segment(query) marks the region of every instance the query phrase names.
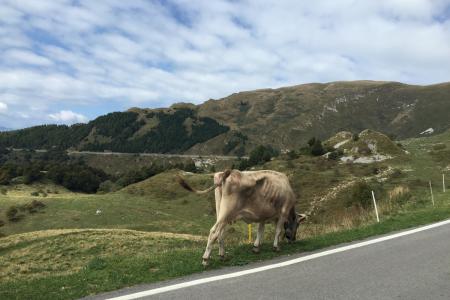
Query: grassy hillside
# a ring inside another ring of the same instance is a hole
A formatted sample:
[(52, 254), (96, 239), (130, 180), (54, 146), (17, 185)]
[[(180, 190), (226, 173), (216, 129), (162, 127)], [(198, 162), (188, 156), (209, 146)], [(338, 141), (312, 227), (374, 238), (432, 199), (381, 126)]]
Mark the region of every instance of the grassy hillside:
[(100, 117), (86, 124), (78, 124), (71, 126), (44, 125), (16, 131), (0, 132), (0, 146), (31, 149), (70, 148), (81, 150), (127, 152), (187, 153), (194, 154), (231, 154), (241, 156), (249, 152), (258, 145), (270, 145), (280, 150), (297, 149), (305, 144), (307, 140), (314, 136), (323, 140), (328, 138), (341, 131), (359, 132), (365, 129), (380, 131), (400, 139), (420, 136), (420, 133), (430, 128), (436, 133), (441, 133), (450, 127), (448, 116), (450, 109), (450, 83), (425, 86), (408, 85), (396, 82), (359, 81), (314, 83), (276, 89), (267, 89), (237, 93), (218, 100), (209, 100), (199, 105), (180, 103), (165, 109), (145, 109), (133, 108), (128, 111), (111, 113)]
[(7, 147), (33, 149), (51, 149), (55, 148), (62, 149), (73, 149), (91, 151), (105, 151), (140, 153), (144, 152), (157, 153), (182, 153), (194, 145), (208, 140), (229, 130), (229, 128), (208, 117), (199, 117), (194, 109), (187, 107), (175, 107), (165, 110), (140, 110), (136, 109), (125, 112), (115, 112), (100, 117), (86, 124), (78, 124), (70, 126), (60, 125), (46, 125), (8, 132), (0, 132), (0, 146)]
[[(181, 171), (174, 170), (162, 173), (113, 193), (92, 195), (73, 193), (54, 185), (39, 184), (2, 187), (0, 195), (0, 218), (4, 223), (0, 230), (5, 237), (0, 238), (0, 299), (34, 298), (73, 299), (91, 294), (139, 283), (151, 282), (201, 271), (200, 257), (205, 245), (205, 239), (215, 219), (213, 195), (198, 196), (185, 191), (175, 183), (174, 176)], [(407, 139), (400, 142), (409, 154), (398, 155), (383, 161), (370, 164), (343, 163), (338, 160), (303, 155), (293, 159), (283, 155), (257, 168), (278, 170), (287, 173), (298, 198), (297, 210), (310, 216), (306, 224), (302, 225), (299, 232), (299, 242), (292, 245), (282, 244), (283, 254), (309, 250), (442, 219), (450, 217), (450, 158), (447, 153), (450, 148), (450, 130), (431, 137)], [(238, 222), (228, 229), (226, 261), (221, 263), (213, 257), (211, 269), (226, 265), (239, 265), (275, 256), (270, 247), (274, 226), (268, 225), (263, 251), (258, 257), (250, 253), (251, 246), (246, 243), (246, 224)], [(204, 188), (212, 183), (212, 174), (193, 174), (183, 172), (183, 176), (195, 187)], [(382, 223), (375, 224), (369, 191), (374, 190), (378, 201)], [(5, 214), (12, 205), (19, 207), (21, 219), (10, 222)], [(41, 201), (46, 206), (31, 214), (25, 207), (33, 200)], [(433, 185), (436, 206), (432, 207), (428, 185), (430, 179)], [(442, 172), (447, 176), (447, 194), (442, 193)], [(47, 195), (31, 196), (32, 193), (42, 189), (50, 191)], [(373, 132), (367, 135), (371, 140), (380, 136)]]
[(268, 89), (237, 93), (218, 100), (210, 100), (199, 106), (199, 114), (213, 118), (248, 137), (248, 146), (252, 148), (252, 143), (269, 144), (281, 149), (293, 149), (302, 146), (310, 137), (315, 136), (323, 140), (332, 136), (336, 133), (344, 130), (356, 133), (366, 129), (371, 129), (394, 135), (400, 138), (417, 137), (424, 129), (432, 128), (437, 132), (442, 132), (450, 126), (447, 114), (450, 109), (450, 83), (426, 86), (414, 86), (394, 82), (353, 81), (349, 82), (339, 82), (307, 84), (277, 89)]

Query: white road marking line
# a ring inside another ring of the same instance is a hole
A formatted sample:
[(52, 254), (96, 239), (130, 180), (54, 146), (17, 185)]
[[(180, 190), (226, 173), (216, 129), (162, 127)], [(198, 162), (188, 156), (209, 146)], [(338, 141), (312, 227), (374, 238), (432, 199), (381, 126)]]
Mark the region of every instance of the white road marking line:
[(428, 225), (422, 227), (375, 239), (350, 245), (313, 254), (282, 262), (237, 272), (205, 278), (190, 281), (153, 289), (134, 293), (127, 295), (110, 298), (107, 300), (127, 300), (136, 299), (144, 297), (185, 288), (216, 281), (243, 276), (250, 274), (266, 271), (272, 269), (284, 267), (325, 256), (350, 250), (378, 243), (409, 235), (431, 229), (445, 225), (450, 224), (450, 219), (443, 221)]

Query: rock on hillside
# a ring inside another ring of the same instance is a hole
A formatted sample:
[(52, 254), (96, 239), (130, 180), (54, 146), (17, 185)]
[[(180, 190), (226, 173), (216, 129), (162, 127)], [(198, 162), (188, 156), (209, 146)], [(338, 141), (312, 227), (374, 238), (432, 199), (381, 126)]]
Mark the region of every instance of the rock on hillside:
[(387, 136), (379, 132), (371, 130), (365, 130), (355, 136), (348, 132), (340, 132), (326, 141), (325, 145), (334, 147), (335, 149), (339, 149), (343, 151), (344, 155), (341, 159), (343, 161), (351, 161), (357, 163), (369, 163), (389, 159), (400, 155), (404, 155), (406, 152)]

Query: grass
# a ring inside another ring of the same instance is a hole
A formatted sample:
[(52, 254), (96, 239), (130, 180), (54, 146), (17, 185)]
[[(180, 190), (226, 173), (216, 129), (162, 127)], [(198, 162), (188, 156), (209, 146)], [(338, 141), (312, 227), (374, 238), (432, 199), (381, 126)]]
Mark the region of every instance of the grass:
[[(72, 299), (141, 283), (149, 283), (203, 271), (200, 263), (206, 237), (215, 219), (213, 194), (201, 198), (182, 190), (173, 180), (176, 171), (170, 171), (133, 185), (115, 193), (92, 195), (78, 194), (44, 183), (30, 186), (20, 185), (3, 188), (0, 197), (0, 219), (5, 223), (0, 230), (6, 237), (0, 238), (0, 299)], [(282, 251), (279, 255), (270, 250), (274, 226), (268, 225), (264, 247), (259, 255), (252, 254), (250, 245), (246, 241), (246, 225), (239, 221), (229, 229), (226, 242), (227, 260), (223, 263), (214, 258), (209, 269), (240, 265), (292, 253), (310, 251), (375, 235), (450, 218), (450, 187), (445, 195), (439, 187), (442, 171), (450, 178), (446, 154), (450, 146), (450, 132), (435, 136), (401, 141), (410, 154), (387, 161), (369, 165), (343, 164), (321, 158), (303, 156), (291, 161), (276, 158), (263, 167), (287, 173), (300, 200), (298, 208), (301, 213), (315, 205), (314, 215), (300, 229), (298, 242), (292, 245), (282, 243)], [(359, 206), (345, 207), (348, 194), (355, 182), (364, 178), (376, 190), (382, 223), (376, 224), (371, 206), (363, 210)], [(42, 201), (47, 206), (33, 215), (22, 211), (23, 217), (17, 222), (8, 222), (4, 214), (10, 206), (18, 206), (28, 203), (34, 199)], [(195, 187), (204, 188), (211, 184), (211, 174), (183, 174)], [(432, 181), (435, 193), (436, 207), (432, 207), (428, 187), (428, 180)], [(401, 190), (403, 194), (390, 199), (389, 192)], [(46, 191), (47, 197), (30, 195), (39, 190)], [(443, 155), (446, 159), (435, 159)]]
[[(117, 230), (95, 231), (78, 230), (37, 234), (19, 235), (20, 240), (5, 238), (0, 241), (1, 267), (0, 299), (73, 299), (140, 283), (149, 283), (204, 271), (200, 263), (205, 242), (200, 238), (180, 236), (166, 238), (150, 233)], [(383, 218), (381, 222), (347, 230), (314, 236), (301, 240), (294, 244), (283, 243), (281, 253), (272, 253), (270, 241), (265, 243), (260, 254), (256, 255), (251, 252), (251, 246), (242, 242), (227, 244), (227, 258), (224, 263), (213, 258), (208, 269), (214, 269), (226, 266), (235, 266), (272, 258), (276, 256), (315, 250), (338, 244), (366, 238), (371, 236), (442, 220), (450, 217), (450, 207), (444, 198), (439, 198), (439, 207), (426, 207), (416, 211)]]

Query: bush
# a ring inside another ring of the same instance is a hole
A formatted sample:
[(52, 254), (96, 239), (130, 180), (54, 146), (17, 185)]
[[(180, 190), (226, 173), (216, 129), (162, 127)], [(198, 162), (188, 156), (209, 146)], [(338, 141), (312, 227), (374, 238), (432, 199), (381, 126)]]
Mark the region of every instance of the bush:
[(20, 212), (16, 206), (11, 206), (7, 209), (6, 214), (6, 216), (10, 222), (16, 222), (20, 220), (21, 216), (17, 214)]
[(352, 187), (348, 194), (348, 197), (345, 204), (346, 207), (350, 207), (355, 205), (360, 206), (364, 208), (368, 208), (371, 205), (372, 201), (372, 197), (371, 193), (372, 189), (367, 183), (363, 181), (359, 181)]
[(105, 180), (107, 181), (102, 182), (99, 187), (97, 192), (101, 193), (105, 193), (114, 192), (120, 189), (120, 186), (119, 186), (115, 183), (110, 180)]
[(2, 220), (0, 220), (0, 227), (4, 226), (5, 224), (6, 223)]
[(269, 161), (274, 157), (278, 156), (279, 152), (270, 146), (263, 146), (261, 145), (252, 150), (250, 154), (249, 159), (242, 159), (239, 161), (238, 168), (240, 170), (244, 170), (256, 165), (262, 164)]
[(311, 147), (315, 144), (316, 140), (316, 139), (317, 138), (313, 137), (309, 139), (307, 143), (309, 146), (310, 147)]
[(7, 189), (3, 187), (0, 189), (0, 193), (3, 195), (6, 195), (8, 191), (7, 190)]
[(35, 213), (42, 209), (46, 207), (46, 205), (42, 202), (38, 200), (32, 200), (32, 201), (23, 205), (16, 207), (21, 211), (26, 211), (31, 214)]
[(405, 186), (397, 186), (391, 190), (388, 194), (391, 201), (395, 201), (397, 203), (401, 205), (403, 205), (409, 202), (413, 199), (413, 195), (410, 191), (409, 187)]
[(353, 134), (352, 137), (353, 142), (354, 141), (358, 141), (359, 139), (359, 135), (357, 134)]
[(403, 174), (401, 170), (399, 169), (394, 169), (391, 175), (392, 178), (397, 178), (402, 177)]
[(85, 164), (73, 163), (75, 164), (60, 165), (56, 164), (52, 166), (49, 170), (47, 175), (49, 179), (58, 184), (62, 185), (71, 191), (75, 191), (88, 193), (92, 193), (96, 192), (101, 182), (102, 182), (108, 177), (104, 172), (84, 165)]
[(38, 197), (39, 196), (39, 192), (35, 191), (33, 192), (31, 192), (30, 195), (33, 196)]
[(325, 151), (320, 140), (319, 139), (315, 139), (314, 143), (311, 147), (311, 154), (314, 156), (319, 156), (325, 154)]
[(334, 151), (330, 152), (330, 154), (328, 156), (329, 159), (333, 160), (337, 160), (341, 157), (342, 157), (344, 153), (343, 152), (341, 149), (335, 149)]
[(270, 146), (264, 146), (260, 145), (250, 152), (249, 158), (249, 162), (252, 166), (255, 165), (264, 163), (270, 161), (272, 157), (274, 157), (278, 156), (279, 152)]

